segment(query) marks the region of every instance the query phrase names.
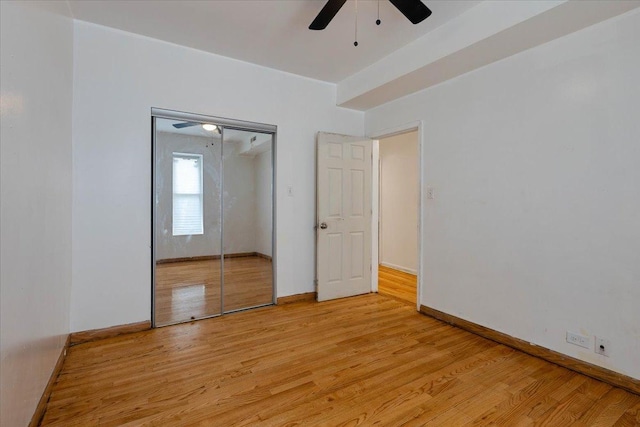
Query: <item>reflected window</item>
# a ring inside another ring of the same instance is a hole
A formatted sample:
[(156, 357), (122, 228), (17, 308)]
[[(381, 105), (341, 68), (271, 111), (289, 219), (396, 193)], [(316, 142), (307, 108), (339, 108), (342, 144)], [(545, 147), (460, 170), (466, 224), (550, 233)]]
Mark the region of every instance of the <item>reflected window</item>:
[(203, 156), (198, 154), (178, 153), (173, 152), (173, 171), (172, 175), (173, 179), (173, 235), (200, 235), (204, 234), (203, 225)]

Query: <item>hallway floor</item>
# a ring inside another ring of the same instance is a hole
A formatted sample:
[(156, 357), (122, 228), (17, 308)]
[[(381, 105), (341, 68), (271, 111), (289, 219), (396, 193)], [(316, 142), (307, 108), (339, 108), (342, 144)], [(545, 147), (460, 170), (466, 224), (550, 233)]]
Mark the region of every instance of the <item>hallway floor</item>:
[(417, 300), (417, 276), (401, 271), (380, 265), (378, 275), (379, 279), (378, 286), (378, 293), (382, 295), (390, 296), (415, 305)]

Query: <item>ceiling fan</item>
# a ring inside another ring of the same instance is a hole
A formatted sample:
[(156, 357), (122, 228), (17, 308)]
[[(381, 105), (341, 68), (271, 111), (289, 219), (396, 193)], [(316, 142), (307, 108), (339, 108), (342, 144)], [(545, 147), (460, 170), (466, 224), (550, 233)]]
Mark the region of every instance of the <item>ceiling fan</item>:
[[(400, 12), (414, 24), (418, 24), (431, 15), (431, 10), (420, 0), (389, 0)], [(324, 30), (347, 0), (328, 0), (328, 1), (308, 28), (312, 30)], [(380, 24), (379, 18), (375, 24)]]
[(172, 125), (174, 128), (179, 129), (187, 127), (195, 126), (200, 125), (200, 123), (194, 122), (184, 122), (180, 123), (176, 123)]
[(180, 123), (175, 123), (171, 125), (176, 129), (180, 129), (193, 126), (202, 126), (203, 129), (209, 131), (216, 131), (218, 130), (218, 126), (213, 124), (206, 123), (192, 122), (184, 122)]

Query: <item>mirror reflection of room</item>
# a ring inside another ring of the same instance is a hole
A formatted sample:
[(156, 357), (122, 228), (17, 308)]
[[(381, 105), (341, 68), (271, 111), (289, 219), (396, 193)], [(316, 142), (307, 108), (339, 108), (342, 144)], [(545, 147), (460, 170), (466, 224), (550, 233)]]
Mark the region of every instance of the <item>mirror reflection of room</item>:
[(270, 134), (223, 129), (219, 126), (157, 118), (156, 123), (155, 260), (155, 325), (160, 326), (219, 315), (225, 312), (269, 304), (273, 301), (272, 256), (272, 138)]
[(272, 241), (272, 135), (245, 131), (225, 129), (223, 149), (224, 188), (223, 195), (223, 238), (224, 260), (223, 288), (224, 312), (273, 303)]

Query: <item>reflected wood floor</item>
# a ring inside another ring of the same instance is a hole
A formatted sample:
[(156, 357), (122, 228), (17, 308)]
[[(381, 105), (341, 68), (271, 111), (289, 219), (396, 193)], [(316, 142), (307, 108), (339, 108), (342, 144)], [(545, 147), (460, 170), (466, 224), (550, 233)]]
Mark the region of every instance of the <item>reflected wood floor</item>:
[(52, 392), (42, 425), (63, 426), (133, 426), (146, 425), (279, 426), (310, 425), (339, 426), (375, 425), (390, 426), (523, 425), (582, 426), (638, 425), (640, 421), (640, 397), (448, 325), (417, 313), (415, 308), (391, 298), (373, 294), (325, 302), (303, 302), (274, 306), (72, 346)]
[(417, 279), (416, 275), (411, 274), (381, 265), (379, 265), (378, 276), (378, 293), (384, 295), (391, 296), (410, 303), (415, 306), (417, 299)]
[[(206, 260), (186, 261), (156, 264), (156, 325), (163, 325), (220, 314), (221, 308), (220, 274), (221, 276), (220, 260)], [(224, 258), (224, 311), (228, 311), (272, 303), (272, 261), (265, 258), (256, 256)]]

